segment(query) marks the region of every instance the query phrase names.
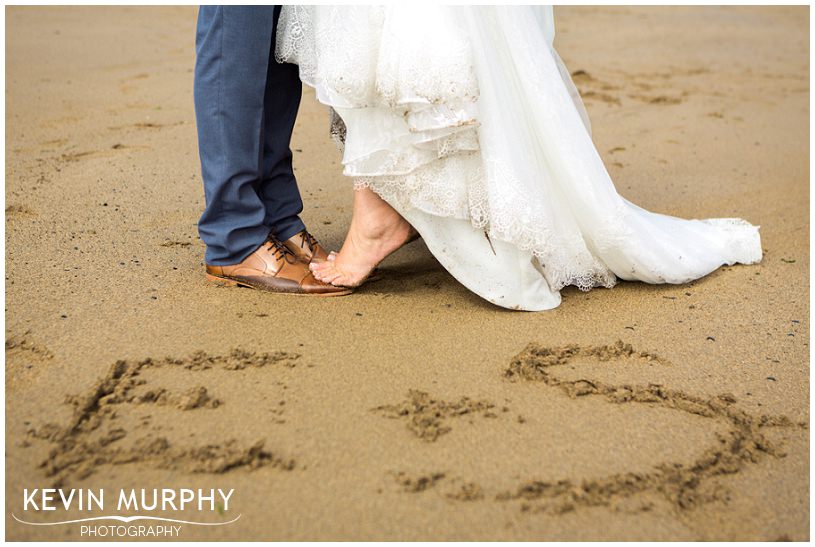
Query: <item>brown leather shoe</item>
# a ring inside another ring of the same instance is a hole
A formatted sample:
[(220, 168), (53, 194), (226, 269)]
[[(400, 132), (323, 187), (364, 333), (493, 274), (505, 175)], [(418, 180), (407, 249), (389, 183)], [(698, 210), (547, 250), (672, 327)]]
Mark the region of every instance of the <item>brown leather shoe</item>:
[(299, 260), (307, 264), (313, 261), (318, 262), (327, 260), (328, 254), (318, 242), (307, 230), (304, 230), (282, 243), (295, 255), (295, 257)]
[(324, 283), (314, 278), (306, 263), (300, 260), (281, 242), (271, 235), (267, 241), (240, 263), (227, 266), (206, 265), (206, 275), (209, 280), (222, 284), (242, 286), (272, 292), (299, 295), (322, 296), (338, 296), (350, 294), (352, 290)]

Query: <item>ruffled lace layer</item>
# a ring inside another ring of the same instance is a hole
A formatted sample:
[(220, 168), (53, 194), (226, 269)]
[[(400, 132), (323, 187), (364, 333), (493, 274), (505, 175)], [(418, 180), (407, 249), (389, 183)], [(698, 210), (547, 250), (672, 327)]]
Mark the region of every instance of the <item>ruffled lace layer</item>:
[(344, 174), (355, 178), (356, 186), (371, 188), (400, 211), (416, 210), (436, 217), (470, 221), (472, 228), (530, 254), (552, 292), (570, 284), (586, 290), (596, 286), (612, 287), (618, 277), (656, 283), (682, 283), (702, 276), (723, 264), (758, 262), (762, 258), (758, 228), (738, 219), (683, 220), (642, 210), (618, 195), (592, 143), (585, 109), (563, 63), (552, 46), (554, 27), (551, 7), (381, 7), (285, 6), (280, 19), (276, 56), (279, 61), (299, 64), (302, 81), (314, 87), (319, 100), (332, 108), (332, 133), (343, 145)]

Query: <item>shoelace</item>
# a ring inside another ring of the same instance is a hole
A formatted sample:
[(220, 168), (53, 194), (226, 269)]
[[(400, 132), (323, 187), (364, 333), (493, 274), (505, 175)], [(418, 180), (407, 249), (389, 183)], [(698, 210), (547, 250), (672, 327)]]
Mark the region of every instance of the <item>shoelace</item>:
[(271, 234), (267, 240), (268, 245), (266, 249), (273, 251), (275, 258), (282, 258), (291, 263), (296, 260), (292, 252), (282, 242), (272, 235)]
[(318, 243), (316, 239), (306, 230), (302, 231), (301, 244), (302, 249), (307, 243), (309, 251), (313, 254), (315, 250), (315, 248)]

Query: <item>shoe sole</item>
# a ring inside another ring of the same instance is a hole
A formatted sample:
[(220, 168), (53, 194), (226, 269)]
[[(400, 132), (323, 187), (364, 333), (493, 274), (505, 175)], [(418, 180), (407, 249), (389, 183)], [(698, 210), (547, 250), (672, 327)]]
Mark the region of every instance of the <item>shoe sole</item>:
[(255, 286), (251, 284), (233, 279), (213, 275), (207, 273), (205, 275), (208, 281), (222, 286), (233, 287), (243, 287), (275, 294), (280, 294), (293, 296), (324, 297), (343, 296), (351, 294), (354, 290), (350, 288), (346, 290), (330, 292), (331, 293), (316, 293), (298, 292), (276, 291), (269, 290), (265, 288)]

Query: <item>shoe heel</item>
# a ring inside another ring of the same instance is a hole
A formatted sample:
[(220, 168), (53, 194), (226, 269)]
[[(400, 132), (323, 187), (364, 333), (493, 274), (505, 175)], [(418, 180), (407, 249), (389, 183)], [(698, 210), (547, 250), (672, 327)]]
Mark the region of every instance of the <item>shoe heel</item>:
[(233, 287), (239, 285), (236, 281), (220, 277), (215, 276), (207, 273), (206, 276), (207, 280), (216, 284), (227, 287)]

